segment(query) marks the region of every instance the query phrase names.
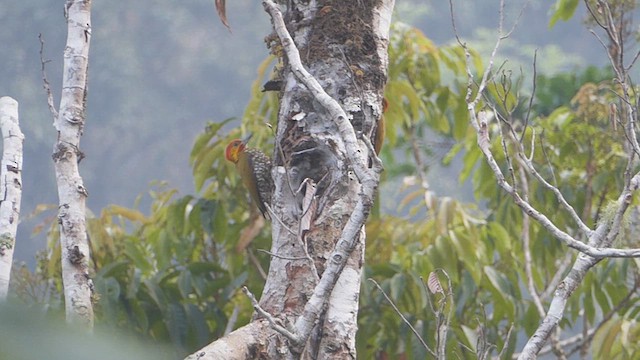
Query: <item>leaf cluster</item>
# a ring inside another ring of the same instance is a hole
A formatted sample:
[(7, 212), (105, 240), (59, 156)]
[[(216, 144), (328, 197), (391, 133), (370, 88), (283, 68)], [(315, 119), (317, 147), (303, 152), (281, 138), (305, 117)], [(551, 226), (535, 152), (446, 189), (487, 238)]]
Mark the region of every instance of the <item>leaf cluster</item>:
[[(379, 201), (399, 204), (396, 212), (408, 215), (375, 215), (367, 226), (365, 278), (374, 278), (432, 350), (438, 346), (437, 327), (449, 323), (446, 353), (457, 358), (476, 358), (505, 348), (508, 357), (515, 351), (517, 337), (530, 336), (542, 320), (527, 288), (525, 249), (532, 254), (532, 281), (546, 307), (553, 291), (553, 280), (575, 256), (533, 221), (526, 234), (530, 240), (530, 248), (523, 247), (523, 214), (497, 186), (492, 173), (483, 160), (468, 122), (465, 84), (457, 80), (466, 76), (466, 57), (458, 47), (438, 47), (417, 30), (396, 24), (391, 37), (389, 79), (385, 95), (390, 105), (386, 117), (387, 139), (383, 154), (388, 182), (402, 183), (396, 198), (383, 198)], [(275, 123), (277, 97), (259, 91), (275, 58), (263, 61), (240, 127), (229, 130), (230, 120), (209, 124), (194, 143), (190, 159), (198, 195), (178, 196), (175, 191), (161, 186), (151, 191), (152, 204), (148, 215), (136, 209), (110, 206), (89, 221), (98, 321), (136, 331), (141, 336), (172, 343), (178, 355), (193, 350), (249, 320), (252, 308), (237, 290), (244, 283), (257, 295), (264, 285), (260, 274), (270, 260), (254, 251), (269, 248), (269, 228), (259, 226), (254, 236), (242, 232), (256, 223), (257, 212), (250, 210), (248, 197), (231, 163), (224, 160), (224, 149), (229, 140), (254, 132), (251, 146), (268, 149), (267, 139), (274, 137), (268, 123)], [(491, 124), (492, 149), (508, 175), (507, 159), (521, 140), (541, 175), (559, 188), (589, 225), (602, 219), (622, 180), (610, 174), (621, 174), (625, 164), (620, 124), (610, 121), (610, 104), (615, 101), (616, 85), (606, 80), (608, 73), (592, 69), (575, 77), (570, 94), (560, 85), (568, 75), (540, 79), (533, 112), (528, 116), (527, 103), (517, 96), (522, 80), (494, 81), (489, 95), (501, 105), (495, 109), (500, 118)], [(604, 260), (570, 299), (561, 329), (575, 329), (581, 322), (596, 326), (594, 344), (595, 354), (637, 354), (638, 329), (633, 320), (640, 310), (638, 296), (630, 296), (638, 287), (638, 263), (624, 260)], [(363, 280), (357, 341), (360, 358), (427, 358), (428, 352), (373, 284)], [(425, 184), (423, 157), (429, 156), (421, 143), (434, 137), (454, 143), (444, 161), (461, 158), (460, 180), (471, 179), (477, 204), (464, 204), (454, 198), (436, 194)], [(59, 306), (59, 256), (55, 221), (49, 228), (50, 245), (33, 274), (14, 284), (18, 296)], [(573, 234), (578, 232), (569, 215), (559, 209), (555, 196), (533, 179), (516, 184), (534, 206), (552, 216), (555, 222)], [(443, 288), (448, 297), (428, 292), (424, 279), (434, 272), (447, 273), (451, 283)], [(503, 143), (499, 138), (513, 130), (520, 136)], [(53, 289), (53, 296), (41, 296), (38, 285)], [(474, 67), (481, 68), (481, 61), (473, 53), (470, 60)], [(239, 252), (235, 246), (242, 238), (249, 245)], [(516, 335), (506, 337), (512, 325)], [(607, 336), (607, 330), (621, 336)]]

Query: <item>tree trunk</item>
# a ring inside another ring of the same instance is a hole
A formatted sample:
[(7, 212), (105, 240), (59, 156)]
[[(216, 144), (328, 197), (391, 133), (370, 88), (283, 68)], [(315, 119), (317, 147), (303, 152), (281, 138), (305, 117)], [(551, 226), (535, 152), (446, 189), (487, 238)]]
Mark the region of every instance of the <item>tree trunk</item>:
[(61, 259), (67, 322), (83, 324), (92, 329), (93, 323), (93, 311), (91, 299), (93, 288), (89, 273), (88, 263), (90, 255), (86, 230), (85, 201), (88, 194), (79, 172), (78, 165), (83, 156), (79, 145), (85, 121), (85, 112), (86, 108), (88, 55), (91, 36), (91, 21), (90, 16), (91, 0), (68, 0), (65, 4), (65, 15), (67, 19), (68, 31), (67, 43), (64, 52), (63, 81), (59, 113), (54, 122), (58, 135), (53, 154), (58, 189), (59, 203), (58, 219), (60, 228)]
[[(388, 34), (394, 1), (290, 1), (284, 13), (284, 23), (274, 4), (269, 0), (262, 2), (272, 18), (276, 35), (270, 37), (272, 53), (283, 54), (282, 75), (283, 87), (275, 142), (273, 175), (276, 187), (272, 202), (272, 257), (268, 276), (259, 305), (257, 319), (268, 317), (272, 324), (257, 320), (231, 334), (261, 327), (261, 336), (245, 338), (254, 345), (241, 344), (235, 358), (299, 359), (348, 359), (356, 357), (355, 341), (361, 272), (364, 261), (364, 222), (368, 215), (379, 179), (380, 164), (370, 143), (382, 113), (383, 88), (386, 82)], [(232, 345), (228, 338), (224, 338), (191, 355), (192, 359), (215, 359), (215, 351)], [(244, 356), (249, 348), (255, 350), (250, 357)]]
[(0, 194), (4, 194), (0, 199), (0, 302), (6, 299), (8, 291), (19, 216), (22, 190), (21, 179), (23, 152), (22, 148), (24, 137), (19, 127), (18, 108), (17, 101), (9, 97), (1, 97), (0, 102), (0, 127), (3, 139), (3, 152), (0, 173)]

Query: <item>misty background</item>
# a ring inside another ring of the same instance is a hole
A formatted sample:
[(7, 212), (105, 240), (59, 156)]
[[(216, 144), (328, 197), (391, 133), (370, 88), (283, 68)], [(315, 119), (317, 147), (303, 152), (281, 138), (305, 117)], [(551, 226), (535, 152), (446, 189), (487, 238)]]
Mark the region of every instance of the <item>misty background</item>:
[[(87, 157), (79, 165), (88, 193), (87, 206), (95, 214), (110, 203), (131, 207), (141, 195), (138, 207), (146, 214), (149, 200), (146, 194), (156, 181), (164, 181), (182, 195), (194, 192), (189, 156), (194, 139), (209, 121), (217, 122), (235, 116), (237, 125), (249, 98), (251, 82), (255, 79), (257, 66), (268, 54), (263, 40), (271, 31), (270, 22), (259, 1), (237, 0), (227, 2), (227, 16), (232, 27), (231, 33), (219, 22), (213, 0), (157, 1), (138, 0), (129, 2), (94, 1), (92, 8), (92, 36), (90, 54), (87, 119), (81, 149)], [(55, 207), (36, 217), (28, 218), (38, 204), (57, 204), (57, 191), (51, 154), (56, 137), (42, 84), (39, 33), (43, 36), (47, 75), (53, 92), (55, 106), (59, 105), (62, 68), (62, 55), (66, 39), (66, 26), (62, 0), (5, 1), (0, 7), (0, 96), (11, 96), (19, 102), (21, 128), (25, 134), (22, 207), (15, 260), (32, 263), (36, 251), (44, 248), (44, 236), (32, 236), (32, 229), (46, 218), (55, 216)], [(533, 53), (538, 50), (537, 72), (547, 75), (582, 68), (588, 65), (605, 65), (607, 61), (601, 47), (582, 23), (583, 15), (579, 13), (568, 22), (559, 22), (552, 28), (548, 27), (551, 1), (536, 0), (528, 4), (512, 37), (503, 44), (500, 55), (514, 71), (531, 73)], [(499, 1), (456, 0), (454, 4), (457, 28), (460, 35), (487, 58), (495, 43)], [(394, 20), (418, 27), (439, 46), (454, 42), (448, 1), (439, 0), (414, 1), (397, 0)], [(426, 140), (425, 146), (432, 149), (433, 156), (429, 162), (433, 187), (439, 194), (457, 197), (463, 190), (457, 183), (456, 167), (446, 168), (438, 166), (439, 158), (446, 150)], [(510, 29), (520, 13), (524, 1), (508, 1), (506, 28)]]

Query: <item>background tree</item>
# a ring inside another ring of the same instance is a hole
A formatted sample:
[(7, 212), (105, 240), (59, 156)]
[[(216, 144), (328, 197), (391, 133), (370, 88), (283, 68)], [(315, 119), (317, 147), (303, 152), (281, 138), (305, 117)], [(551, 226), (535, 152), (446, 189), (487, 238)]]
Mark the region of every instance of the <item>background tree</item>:
[(0, 302), (6, 301), (13, 261), (13, 255), (16, 242), (16, 235), (20, 212), (22, 188), (22, 181), (21, 174), (22, 170), (23, 144), (24, 136), (19, 128), (18, 102), (10, 97), (0, 97), (0, 128), (3, 138), (2, 168), (0, 170), (0, 193), (5, 194), (0, 206)]
[(86, 207), (85, 200), (88, 195), (77, 166), (84, 155), (80, 150), (80, 140), (85, 122), (87, 91), (87, 75), (89, 47), (92, 34), (91, 29), (91, 0), (65, 2), (65, 15), (68, 27), (67, 45), (64, 54), (63, 82), (59, 110), (55, 109), (48, 81), (44, 78), (50, 109), (54, 118), (54, 125), (57, 131), (57, 138), (53, 155), (59, 196), (58, 218), (60, 229), (60, 241), (62, 274), (67, 322), (76, 323), (92, 328), (94, 320), (92, 299), (93, 285), (89, 271), (90, 254), (86, 228)]
[[(513, 200), (498, 190), (491, 169), (484, 163), (475, 132), (468, 126), (465, 54), (459, 46), (437, 46), (416, 29), (398, 24), (390, 34), (387, 97), (391, 105), (385, 116), (388, 140), (382, 153), (386, 165), (380, 210), (375, 209), (368, 225), (367, 258), (363, 276), (374, 278), (405, 319), (399, 316), (373, 282), (364, 281), (360, 298), (357, 355), (363, 358), (425, 358), (431, 354), (481, 359), (491, 355), (513, 356), (538, 327), (555, 288), (576, 257), (535, 222), (527, 222)], [(233, 165), (224, 161), (223, 151), (228, 142), (242, 133), (253, 132), (252, 145), (279, 155), (278, 146), (268, 147), (273, 133), (264, 123), (276, 124), (278, 96), (259, 92), (273, 58), (263, 62), (240, 128), (226, 137), (231, 121), (210, 124), (196, 141), (191, 154), (198, 195), (179, 196), (175, 190), (161, 186), (154, 187), (150, 214), (113, 205), (88, 221), (98, 292), (101, 296), (96, 312), (97, 320), (133, 330), (162, 342), (172, 342), (177, 356), (187, 354), (251, 320), (252, 304), (239, 290), (244, 283), (253, 294), (260, 294), (271, 255), (265, 252), (271, 242), (268, 226), (255, 225)], [(524, 144), (531, 144), (532, 129), (536, 129), (536, 151), (532, 160), (546, 179), (556, 177), (556, 184), (581, 216), (588, 208), (605, 210), (606, 199), (615, 199), (614, 189), (621, 181), (609, 175), (625, 165), (624, 141), (613, 135), (608, 121), (594, 120), (611, 102), (611, 71), (591, 70), (538, 76)], [(638, 314), (637, 261), (605, 260), (591, 270), (567, 302), (560, 336), (538, 354), (554, 352), (561, 358), (581, 351), (600, 356), (635, 356), (637, 329), (632, 320)], [(44, 301), (55, 308), (59, 298), (59, 248), (51, 245), (34, 274), (22, 268), (13, 289), (24, 298)], [(526, 81), (513, 77), (505, 66), (494, 72), (482, 102), (497, 104), (495, 113), (509, 114), (516, 124), (527, 118), (528, 99), (515, 97), (532, 92)], [(521, 194), (527, 194), (531, 206), (553, 213), (556, 225), (571, 228), (574, 219), (565, 212), (557, 212), (556, 199), (537, 182), (513, 170)], [(460, 178), (471, 181), (478, 205), (466, 204), (444, 193), (454, 182), (432, 174), (439, 170), (434, 157), (445, 147), (445, 162), (461, 165)], [(509, 134), (508, 122), (492, 122), (491, 147), (499, 164), (508, 164), (499, 134)], [(608, 160), (596, 166), (605, 168), (586, 182), (589, 165), (596, 157)], [(481, 57), (469, 48), (473, 73), (482, 70)], [(512, 155), (520, 142), (506, 137), (505, 144)], [(530, 294), (539, 293), (543, 312)], [(57, 240), (57, 226), (53, 226), (50, 237)], [(585, 218), (588, 227), (599, 223)], [(434, 276), (441, 288), (431, 286)]]

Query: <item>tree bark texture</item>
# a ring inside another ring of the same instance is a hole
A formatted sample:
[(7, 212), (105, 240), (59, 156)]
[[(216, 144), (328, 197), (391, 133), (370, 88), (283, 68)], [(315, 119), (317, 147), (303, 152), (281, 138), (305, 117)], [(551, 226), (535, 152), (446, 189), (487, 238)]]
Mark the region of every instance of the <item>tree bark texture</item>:
[(20, 209), (22, 190), (22, 182), (21, 178), (23, 157), (23, 146), (24, 136), (19, 127), (18, 102), (10, 97), (1, 97), (0, 102), (0, 127), (3, 139), (3, 153), (0, 165), (0, 290), (0, 301), (5, 300), (8, 292), (14, 250), (16, 242), (16, 235)]
[[(275, 359), (351, 359), (356, 357), (355, 341), (361, 272), (364, 261), (365, 232), (363, 226), (373, 201), (373, 194), (379, 178), (374, 170), (379, 162), (373, 153), (371, 143), (382, 112), (382, 98), (387, 76), (387, 51), (393, 0), (371, 1), (292, 1), (281, 7), (282, 17), (270, 0), (262, 2), (272, 18), (275, 33), (268, 37), (271, 51), (282, 58), (280, 78), (283, 82), (273, 158), (275, 191), (272, 202), (272, 257), (267, 280), (259, 304), (260, 308), (272, 315), (274, 324), (290, 331), (276, 331), (273, 325), (265, 326), (259, 339), (253, 338), (261, 351), (256, 358)], [(214, 359), (212, 350), (229, 344), (224, 338), (193, 354), (191, 358)], [(246, 327), (255, 328), (257, 319)]]
[(58, 134), (53, 153), (59, 200), (58, 220), (60, 229), (61, 259), (67, 322), (82, 324), (90, 328), (93, 326), (93, 309), (91, 299), (93, 287), (90, 277), (88, 263), (90, 255), (86, 230), (85, 201), (88, 194), (79, 173), (78, 164), (83, 157), (79, 144), (85, 122), (85, 117), (87, 90), (87, 73), (89, 48), (91, 37), (91, 21), (90, 16), (91, 0), (68, 0), (65, 4), (65, 15), (67, 19), (68, 33), (64, 56), (62, 90), (59, 113), (54, 122)]

